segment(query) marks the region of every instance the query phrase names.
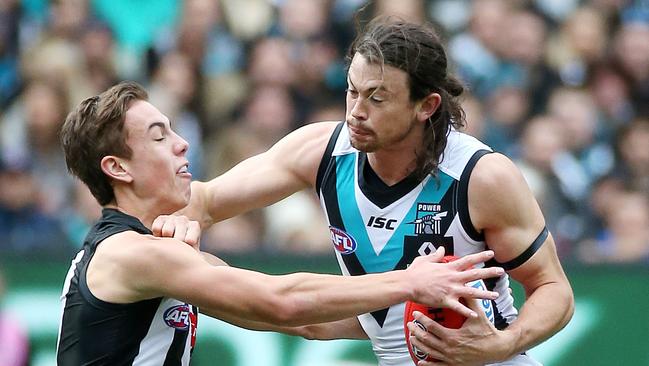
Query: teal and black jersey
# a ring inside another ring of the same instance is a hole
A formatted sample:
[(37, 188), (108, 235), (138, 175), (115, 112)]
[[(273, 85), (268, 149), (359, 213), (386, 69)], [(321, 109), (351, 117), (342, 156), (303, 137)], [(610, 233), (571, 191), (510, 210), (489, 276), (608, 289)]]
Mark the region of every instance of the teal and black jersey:
[[(336, 127), (327, 147), (318, 171), (316, 189), (329, 224), (333, 244), (338, 262), (344, 275), (358, 275), (404, 269), (418, 256), (427, 254), (444, 245), (447, 255), (463, 256), (485, 250), (486, 246), (483, 235), (474, 228), (469, 216), (467, 199), (469, 176), (479, 158), (491, 152), (490, 148), (471, 136), (454, 130), (449, 131), (448, 142), (436, 176), (429, 175), (422, 180), (410, 175), (393, 186), (386, 185), (372, 169), (365, 154), (351, 146), (347, 125), (343, 122)], [(374, 351), (381, 366), (412, 366), (405, 340), (403, 320), (404, 304), (399, 305), (359, 316), (359, 321), (372, 342)], [(497, 328), (504, 329), (517, 317), (513, 299), (508, 290), (509, 280), (506, 274), (498, 278), (485, 281), (487, 288), (500, 293), (499, 298), (492, 302), (493, 315), (492, 320)], [(539, 365), (523, 354), (508, 364), (523, 365)]]

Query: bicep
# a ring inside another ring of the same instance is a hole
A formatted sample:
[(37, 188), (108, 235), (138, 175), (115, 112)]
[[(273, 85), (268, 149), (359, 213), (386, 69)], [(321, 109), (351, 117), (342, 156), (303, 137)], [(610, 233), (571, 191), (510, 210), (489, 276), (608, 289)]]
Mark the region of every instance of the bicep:
[(545, 221), (539, 206), (521, 173), (510, 160), (500, 154), (490, 154), (479, 161), (469, 183), (469, 195), (471, 215), (476, 218), (476, 226), (483, 230), (488, 247), (494, 250), (496, 260), (500, 263), (508, 263), (514, 267), (509, 271), (513, 278), (520, 282), (530, 291), (546, 282), (556, 280), (563, 276), (552, 236), (543, 234)]

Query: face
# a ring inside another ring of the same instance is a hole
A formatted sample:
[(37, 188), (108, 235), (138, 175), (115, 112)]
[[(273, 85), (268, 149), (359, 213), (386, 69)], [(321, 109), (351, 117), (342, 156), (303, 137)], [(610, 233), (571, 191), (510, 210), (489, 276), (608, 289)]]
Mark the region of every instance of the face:
[(387, 65), (382, 70), (380, 64), (370, 64), (365, 57), (357, 52), (352, 60), (348, 74), (348, 88), (346, 98), (346, 119), (350, 135), (352, 146), (361, 151), (368, 152), (375, 152), (381, 150), (397, 149), (409, 145), (414, 142), (418, 129), (423, 129), (423, 123), (419, 123), (416, 111), (416, 103), (410, 101), (409, 94), (408, 77), (404, 71)]
[(132, 186), (136, 195), (143, 200), (155, 200), (159, 205), (161, 210), (171, 213), (183, 207), (189, 202), (191, 175), (188, 170), (188, 161), (186, 157), (188, 143), (171, 129), (169, 120), (156, 108), (148, 102), (139, 100), (132, 103), (125, 115), (125, 127), (128, 132), (127, 143), (133, 152), (131, 158), (123, 162), (126, 170), (132, 178)]

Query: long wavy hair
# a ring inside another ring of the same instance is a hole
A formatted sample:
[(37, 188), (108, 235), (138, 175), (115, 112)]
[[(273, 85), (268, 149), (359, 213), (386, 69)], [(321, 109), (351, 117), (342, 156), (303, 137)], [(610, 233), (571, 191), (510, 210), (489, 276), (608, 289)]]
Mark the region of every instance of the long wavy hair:
[(439, 37), (431, 26), (414, 24), (392, 17), (377, 17), (367, 24), (365, 31), (359, 33), (349, 49), (347, 56), (348, 66), (356, 53), (363, 55), (370, 63), (391, 66), (404, 71), (408, 76), (410, 100), (416, 102), (432, 93), (438, 93), (441, 97), (441, 103), (437, 110), (426, 122), (423, 145), (425, 150), (417, 153), (417, 164), (416, 173), (421, 179), (429, 174), (436, 175), (439, 164), (442, 160), (451, 126), (458, 129), (465, 125), (465, 114), (458, 99), (465, 89), (460, 81), (448, 72), (447, 56)]

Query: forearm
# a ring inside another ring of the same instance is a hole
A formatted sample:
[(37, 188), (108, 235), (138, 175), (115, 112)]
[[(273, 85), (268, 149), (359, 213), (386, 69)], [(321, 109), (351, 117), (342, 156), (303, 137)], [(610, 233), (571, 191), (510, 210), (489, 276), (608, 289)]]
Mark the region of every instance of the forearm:
[(308, 339), (321, 340), (346, 339), (368, 339), (367, 335), (362, 328), (357, 317), (354, 317), (326, 323), (307, 325), (300, 328), (301, 336)]
[(216, 266), (229, 266), (226, 262), (219, 258), (209, 253), (200, 251), (200, 253), (203, 259), (210, 264)]
[(511, 348), (506, 356), (510, 358), (535, 346), (546, 340), (563, 328), (571, 318), (574, 310), (574, 299), (569, 285), (560, 283), (548, 283), (537, 288), (533, 293), (529, 294), (527, 299), (520, 311), (518, 318), (503, 332), (507, 335), (506, 340)]
[(306, 328), (306, 326), (301, 326), (295, 327), (275, 325), (267, 322), (260, 321), (256, 321), (240, 317), (235, 314), (222, 311), (216, 309), (200, 308), (201, 313), (224, 321), (230, 324), (246, 329), (258, 331), (272, 331), (292, 335), (305, 337), (307, 335), (302, 328)]
[(276, 325), (260, 321), (254, 321), (216, 310), (210, 309), (201, 309), (202, 313), (227, 322), (233, 325), (247, 329), (258, 331), (272, 331), (305, 338), (312, 340), (354, 339), (366, 339), (368, 338), (356, 317), (349, 318), (337, 321), (293, 327)]
[(394, 271), (386, 273), (352, 277), (345, 277), (329, 275), (295, 274), (284, 276), (284, 279), (276, 281), (279, 287), (274, 290), (290, 310), (282, 325), (298, 325), (329, 322), (338, 319), (352, 317), (359, 314), (385, 308), (391, 305), (412, 299), (413, 295), (405, 277), (404, 271)]

